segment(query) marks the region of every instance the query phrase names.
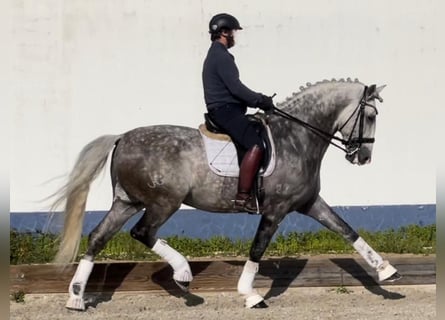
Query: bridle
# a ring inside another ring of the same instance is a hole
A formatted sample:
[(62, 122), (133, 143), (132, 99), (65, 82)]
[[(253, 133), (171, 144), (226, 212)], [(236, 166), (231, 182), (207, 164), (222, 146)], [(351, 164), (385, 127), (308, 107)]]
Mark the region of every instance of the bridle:
[[(275, 107), (274, 106), (273, 113), (291, 121), (295, 122), (310, 130), (329, 143), (345, 152), (349, 156), (353, 155), (360, 150), (363, 143), (374, 143), (376, 138), (363, 137), (365, 112), (365, 107), (370, 107), (374, 109), (377, 115), (378, 113), (377, 108), (373, 105), (367, 102), (368, 88), (366, 85), (364, 91), (359, 103), (350, 116), (340, 128), (334, 132), (341, 131), (353, 118), (356, 115), (352, 129), (347, 140), (343, 139), (316, 127)], [(353, 138), (353, 134), (357, 126), (358, 124), (358, 137)], [(332, 141), (333, 140), (338, 141), (344, 145), (344, 147)]]

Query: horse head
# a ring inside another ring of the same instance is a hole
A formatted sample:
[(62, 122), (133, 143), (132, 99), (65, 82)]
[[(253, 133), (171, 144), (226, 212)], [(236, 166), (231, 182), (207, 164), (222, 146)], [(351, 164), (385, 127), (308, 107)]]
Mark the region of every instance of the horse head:
[(346, 148), (346, 154), (345, 158), (349, 161), (354, 164), (362, 165), (370, 163), (371, 161), (376, 123), (376, 117), (378, 113), (376, 106), (376, 99), (383, 103), (380, 93), (386, 85), (378, 87), (375, 84), (368, 87), (365, 86), (363, 91), (361, 91), (359, 98), (352, 99), (350, 104), (345, 108), (343, 113), (339, 116), (339, 123), (343, 123), (338, 130), (341, 134)]

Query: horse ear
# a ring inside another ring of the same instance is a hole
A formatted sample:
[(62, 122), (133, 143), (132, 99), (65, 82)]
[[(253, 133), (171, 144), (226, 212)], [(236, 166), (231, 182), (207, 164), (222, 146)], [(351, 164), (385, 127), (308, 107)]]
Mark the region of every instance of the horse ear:
[(383, 102), (383, 100), (379, 94), (386, 86), (387, 85), (383, 85), (378, 87), (376, 87), (375, 83), (368, 88), (368, 99), (377, 99), (381, 102)]
[(383, 85), (376, 88), (376, 90), (377, 94), (381, 94), (380, 93), (386, 86), (387, 85)]
[(375, 93), (375, 98), (379, 100), (380, 104), (381, 103), (383, 102), (383, 98), (381, 98), (380, 93), (386, 86), (387, 85), (383, 85), (378, 87), (377, 86)]

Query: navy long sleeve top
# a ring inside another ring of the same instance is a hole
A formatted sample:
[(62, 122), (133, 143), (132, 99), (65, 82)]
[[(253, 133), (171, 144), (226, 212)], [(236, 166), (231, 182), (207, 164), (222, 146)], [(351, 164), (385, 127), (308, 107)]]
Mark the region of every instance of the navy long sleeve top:
[(208, 109), (214, 108), (228, 104), (239, 104), (251, 107), (256, 107), (261, 98), (261, 94), (253, 91), (243, 84), (239, 78), (239, 71), (235, 63), (234, 57), (222, 43), (214, 41), (211, 46), (204, 62), (202, 76), (205, 102)]

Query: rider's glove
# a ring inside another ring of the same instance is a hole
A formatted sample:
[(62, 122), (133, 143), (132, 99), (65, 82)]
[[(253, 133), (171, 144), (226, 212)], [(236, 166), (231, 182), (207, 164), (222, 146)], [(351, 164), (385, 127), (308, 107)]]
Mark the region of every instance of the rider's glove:
[(259, 108), (267, 112), (273, 110), (274, 106), (272, 97), (261, 94), (261, 98), (258, 103), (257, 106)]

